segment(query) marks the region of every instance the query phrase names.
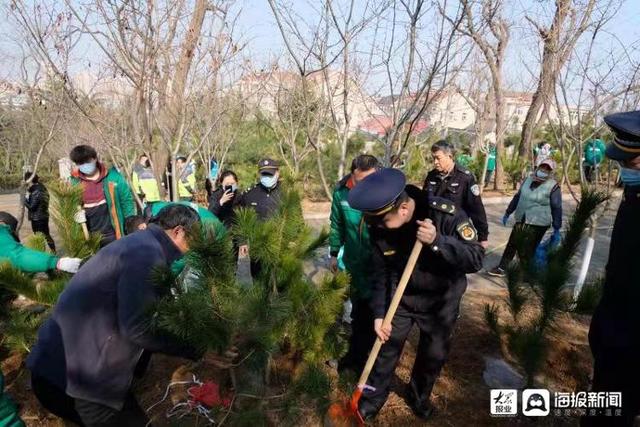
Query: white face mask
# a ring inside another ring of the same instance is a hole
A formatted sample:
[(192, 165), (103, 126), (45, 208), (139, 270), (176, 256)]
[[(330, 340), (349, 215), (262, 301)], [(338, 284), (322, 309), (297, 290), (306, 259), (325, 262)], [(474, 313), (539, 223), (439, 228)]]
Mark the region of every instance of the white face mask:
[(97, 166), (95, 161), (91, 162), (90, 162), (82, 164), (78, 166), (78, 170), (83, 174), (89, 176), (93, 174), (96, 170)]
[(261, 175), (260, 179), (260, 183), (266, 188), (270, 189), (274, 187), (277, 183), (277, 177), (274, 175), (268, 175), (264, 174), (266, 175)]
[(549, 177), (549, 173), (541, 169), (537, 169), (535, 175), (536, 173), (536, 177), (545, 180)]

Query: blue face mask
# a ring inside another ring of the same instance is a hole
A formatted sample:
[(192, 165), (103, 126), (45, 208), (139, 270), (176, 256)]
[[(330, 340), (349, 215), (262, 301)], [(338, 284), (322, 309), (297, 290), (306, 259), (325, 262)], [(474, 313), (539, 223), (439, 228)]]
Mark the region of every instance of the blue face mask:
[(95, 161), (92, 162), (86, 163), (85, 163), (78, 166), (78, 170), (83, 174), (89, 176), (95, 173), (97, 166)]
[(539, 169), (535, 171), (537, 172), (535, 173), (538, 178), (543, 179), (543, 180), (548, 178), (549, 177), (549, 173), (543, 170)]
[(266, 188), (270, 189), (274, 187), (277, 183), (277, 177), (274, 175), (261, 175), (260, 179), (260, 183)]
[(625, 186), (640, 186), (640, 170), (636, 169), (621, 167), (620, 177)]

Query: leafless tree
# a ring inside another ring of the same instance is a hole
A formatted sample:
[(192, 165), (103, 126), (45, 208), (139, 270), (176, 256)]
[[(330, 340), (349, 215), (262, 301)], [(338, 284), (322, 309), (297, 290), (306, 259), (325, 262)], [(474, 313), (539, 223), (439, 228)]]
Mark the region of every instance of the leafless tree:
[(555, 0), (555, 9), (551, 23), (547, 26), (526, 15), (527, 21), (532, 25), (540, 38), (542, 45), (542, 56), (539, 73), (538, 84), (533, 96), (532, 102), (522, 126), (521, 140), (518, 150), (519, 156), (529, 155), (533, 162), (532, 139), (539, 120), (540, 114), (543, 108), (550, 108), (559, 74), (564, 66), (579, 39), (592, 23), (592, 14), (599, 0)]
[[(495, 189), (501, 189), (503, 184), (503, 167), (500, 160), (504, 150), (504, 141), (506, 128), (503, 83), (503, 67), (510, 33), (509, 29), (510, 25), (503, 16), (503, 0), (461, 0), (464, 18), (464, 23), (458, 28), (461, 32), (472, 39), (482, 54), (491, 76), (491, 89), (495, 128), (496, 158), (495, 181)], [(475, 18), (478, 11), (479, 17)]]
[[(88, 122), (115, 164), (130, 177), (133, 163), (140, 152), (150, 153), (158, 182), (160, 182), (169, 157), (175, 171), (175, 156), (184, 150), (190, 159), (208, 142), (220, 116), (220, 110), (212, 121), (209, 108), (202, 105), (203, 93), (209, 90), (221, 90), (220, 84), (223, 67), (243, 48), (234, 38), (233, 27), (235, 20), (229, 13), (231, 2), (196, 0), (192, 3), (183, 0), (116, 2), (100, 0), (84, 5), (68, 0), (63, 5), (40, 2), (30, 4), (16, 0), (11, 5), (11, 14), (25, 33), (30, 45), (43, 63), (64, 82), (64, 88)], [(98, 108), (91, 108), (81, 102), (84, 95), (69, 72), (67, 63), (61, 63), (55, 51), (71, 51), (80, 38), (102, 55), (99, 69), (111, 73), (110, 82), (121, 89), (119, 96)], [(177, 179), (172, 184), (177, 187)]]
[(376, 40), (372, 56), (386, 78), (384, 91), (390, 95), (382, 99), (386, 100), (386, 105), (380, 107), (390, 115), (391, 123), (383, 140), (385, 164), (392, 165), (399, 160), (418, 125), (433, 104), (438, 99), (454, 80), (470, 51), (459, 39), (458, 32), (463, 20), (462, 8), (451, 4), (446, 0), (438, 2), (429, 9), (429, 4), (422, 0), (402, 0), (393, 2), (387, 13), (378, 20), (378, 28), (386, 27), (386, 31), (379, 31), (383, 40)]

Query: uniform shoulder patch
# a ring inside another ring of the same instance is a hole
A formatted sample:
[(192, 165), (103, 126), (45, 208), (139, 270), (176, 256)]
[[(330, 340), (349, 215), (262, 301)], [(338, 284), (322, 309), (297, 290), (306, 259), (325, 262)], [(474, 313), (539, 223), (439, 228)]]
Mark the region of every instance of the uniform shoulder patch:
[(453, 215), (456, 211), (455, 205), (450, 201), (446, 199), (438, 197), (433, 197), (429, 199), (429, 204), (430, 208)]
[(477, 233), (475, 229), (469, 221), (465, 221), (458, 225), (456, 229), (461, 238), (466, 241), (473, 241), (477, 240)]
[(475, 184), (470, 187), (470, 191), (471, 191), (473, 195), (478, 196), (480, 195), (480, 189), (478, 185), (476, 184)]

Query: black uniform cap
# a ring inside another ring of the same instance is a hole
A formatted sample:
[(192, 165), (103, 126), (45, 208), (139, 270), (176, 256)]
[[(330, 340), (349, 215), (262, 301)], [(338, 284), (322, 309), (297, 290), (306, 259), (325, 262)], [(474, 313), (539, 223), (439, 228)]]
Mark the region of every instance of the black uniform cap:
[(353, 208), (361, 211), (367, 215), (376, 216), (382, 215), (390, 211), (393, 207), (395, 202), (405, 189), (406, 183), (406, 178), (403, 172), (399, 170), (391, 168), (385, 168), (373, 173), (357, 184), (354, 188), (349, 191), (348, 200), (349, 205)]
[(614, 134), (614, 141), (607, 146), (606, 153), (607, 157), (614, 160), (628, 160), (640, 156), (640, 111), (632, 111), (628, 112), (616, 113), (604, 117), (604, 121), (611, 129)]
[(279, 169), (279, 164), (280, 163), (275, 160), (268, 158), (264, 158), (259, 161), (258, 166), (260, 172), (272, 172)]

